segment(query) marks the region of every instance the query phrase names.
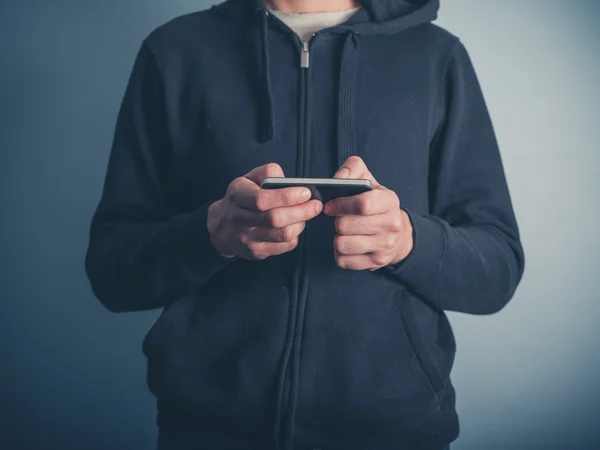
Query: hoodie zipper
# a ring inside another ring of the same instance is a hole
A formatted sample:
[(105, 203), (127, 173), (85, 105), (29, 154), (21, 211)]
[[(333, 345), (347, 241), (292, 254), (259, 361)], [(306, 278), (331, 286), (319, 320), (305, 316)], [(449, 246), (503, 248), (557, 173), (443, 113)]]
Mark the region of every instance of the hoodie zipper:
[[(300, 42), (300, 94), (301, 110), (299, 127), (301, 131), (300, 135), (302, 139), (301, 145), (299, 146), (301, 153), (300, 157), (301, 165), (299, 176), (303, 177), (307, 176), (308, 164), (308, 157), (310, 149), (310, 136), (309, 91), (308, 70), (310, 67), (310, 46), (316, 34), (313, 34), (307, 41), (300, 41), (299, 37), (297, 42)], [(294, 355), (296, 348), (295, 343), (298, 333), (302, 332), (298, 328), (299, 316), (304, 313), (300, 308), (304, 293), (302, 289), (305, 273), (304, 266), (307, 255), (307, 244), (308, 224), (304, 231), (299, 237), (298, 254), (298, 261), (299, 273), (297, 291), (297, 304), (295, 310), (294, 325), (291, 354), (285, 371), (283, 389), (283, 394), (281, 412), (282, 418), (286, 418), (295, 412), (289, 410), (291, 401), (294, 394), (290, 384), (291, 378), (298, 375), (292, 373), (294, 369)], [(280, 431), (283, 438), (291, 439), (291, 437), (285, 435), (287, 420), (284, 420)]]
[(301, 61), (300, 66), (302, 68), (308, 69), (310, 66), (310, 54), (309, 43), (308, 41), (304, 41), (302, 45), (301, 57)]

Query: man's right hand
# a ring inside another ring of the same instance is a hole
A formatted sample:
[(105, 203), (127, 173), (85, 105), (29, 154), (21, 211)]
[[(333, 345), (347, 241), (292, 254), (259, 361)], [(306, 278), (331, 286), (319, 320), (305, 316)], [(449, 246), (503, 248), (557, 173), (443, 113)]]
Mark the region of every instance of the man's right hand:
[(306, 222), (321, 213), (324, 204), (318, 200), (310, 200), (311, 192), (308, 188), (293, 187), (269, 190), (260, 188), (260, 184), (265, 177), (284, 177), (282, 168), (277, 163), (270, 163), (254, 169), (247, 174), (232, 181), (229, 185), (225, 197), (209, 206), (207, 226), (213, 246), (223, 257), (237, 257), (250, 260), (260, 260), (293, 250), (298, 245), (298, 237), (306, 226)]

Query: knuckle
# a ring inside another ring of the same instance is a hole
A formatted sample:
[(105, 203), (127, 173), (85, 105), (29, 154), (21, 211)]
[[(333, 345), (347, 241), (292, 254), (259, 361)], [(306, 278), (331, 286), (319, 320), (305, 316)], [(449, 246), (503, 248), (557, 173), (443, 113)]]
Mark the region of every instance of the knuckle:
[(312, 202), (307, 202), (303, 207), (304, 216), (303, 217), (305, 221), (309, 220), (317, 215), (315, 203), (311, 201)]
[(274, 227), (274, 223), (276, 219), (275, 215), (276, 217), (275, 210), (268, 210), (264, 212), (264, 221), (266, 226), (270, 227)]
[(291, 234), (290, 237), (289, 241), (296, 239), (301, 235), (304, 230), (306, 226), (306, 222), (300, 222), (289, 226)]
[(258, 191), (255, 198), (255, 204), (256, 208), (260, 211), (265, 211), (269, 210), (268, 203), (267, 193), (263, 191)]
[(294, 204), (294, 197), (293, 192), (290, 191), (290, 190), (286, 190), (282, 192), (281, 192), (283, 203), (286, 205), (290, 205)]
[(356, 155), (351, 155), (347, 160), (348, 162), (353, 163), (364, 163), (362, 158), (361, 157)]
[(391, 231), (395, 232), (399, 232), (401, 231), (403, 226), (402, 222), (402, 218), (398, 215), (397, 216), (396, 215), (392, 221), (391, 220), (390, 227)]
[(280, 174), (282, 170), (279, 164), (275, 163), (269, 163), (265, 165), (265, 169), (264, 170), (266, 175), (269, 176), (275, 176)]
[(284, 218), (281, 211), (273, 210), (271, 210), (267, 215), (269, 225), (274, 228), (282, 228), (284, 225)]
[(227, 189), (226, 196), (228, 196), (230, 199), (235, 200), (238, 198), (241, 187), (241, 178), (239, 177), (232, 180)]
[(283, 242), (291, 242), (295, 237), (295, 233), (292, 227), (286, 227), (281, 229), (280, 233), (280, 237)]
[(371, 258), (373, 262), (377, 265), (383, 265), (387, 264), (388, 257), (381, 253), (375, 253)]
[(391, 250), (395, 247), (396, 241), (396, 239), (394, 235), (387, 235), (384, 240), (384, 246), (387, 250)]
[(338, 254), (340, 253), (335, 253), (334, 255), (334, 259), (336, 264), (338, 267), (342, 267), (343, 260), (342, 255)]
[(253, 260), (254, 259), (261, 259), (261, 250), (260, 245), (256, 244), (252, 244), (248, 246), (249, 253)]
[(235, 177), (230, 183), (228, 187), (232, 190), (237, 190), (242, 182), (242, 177)]
[(289, 250), (291, 250), (295, 249), (298, 245), (299, 240), (297, 236), (295, 237), (289, 241)]
[(340, 234), (344, 234), (347, 229), (347, 220), (344, 220), (344, 217), (340, 217), (336, 218), (334, 223), (336, 232)]
[(339, 253), (343, 254), (344, 252), (344, 241), (342, 237), (338, 235), (334, 237), (334, 249)]
[(359, 213), (362, 215), (369, 215), (369, 214), (372, 209), (372, 203), (371, 199), (367, 197), (363, 197), (359, 202), (358, 205)]
[(342, 257), (344, 256), (339, 255), (335, 258), (337, 266), (343, 269), (347, 269), (351, 267), (350, 266), (347, 258)]
[(258, 260), (262, 260), (266, 259), (269, 255), (261, 248), (256, 248), (252, 251), (252, 255), (254, 259)]
[(251, 240), (249, 234), (249, 233), (244, 232), (240, 234), (240, 241), (243, 245), (247, 247), (251, 244)]

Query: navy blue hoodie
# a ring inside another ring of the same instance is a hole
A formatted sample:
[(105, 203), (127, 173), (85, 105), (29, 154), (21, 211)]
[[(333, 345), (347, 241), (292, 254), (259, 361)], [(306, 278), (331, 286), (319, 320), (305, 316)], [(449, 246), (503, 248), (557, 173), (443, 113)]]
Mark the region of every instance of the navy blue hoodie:
[[(445, 310), (487, 315), (501, 310), (511, 298), (523, 274), (524, 257), (494, 131), (472, 63), (460, 39), (431, 23), (439, 7), (438, 0), (363, 0), (363, 8), (346, 23), (317, 33), (310, 43), (310, 66), (301, 68), (301, 41), (285, 24), (267, 12), (261, 0), (230, 0), (204, 11), (179, 17), (157, 28), (142, 42), (120, 109), (102, 197), (92, 221), (86, 268), (94, 293), (108, 309), (119, 312), (165, 308), (142, 344), (148, 360), (147, 383), (158, 402), (158, 427), (169, 449), (187, 448), (182, 435), (211, 449), (275, 448), (369, 449), (437, 449), (456, 438), (459, 432), (454, 390), (449, 377), (455, 354), (455, 341)], [(360, 155), (379, 183), (396, 192), (413, 226), (414, 248), (406, 260), (374, 271), (343, 270), (336, 265), (333, 257), (334, 219), (323, 214), (308, 222), (295, 251), (258, 261), (221, 257), (210, 243), (206, 221), (209, 204), (223, 197), (230, 182), (262, 164), (277, 162), (288, 177), (331, 177), (350, 155)]]

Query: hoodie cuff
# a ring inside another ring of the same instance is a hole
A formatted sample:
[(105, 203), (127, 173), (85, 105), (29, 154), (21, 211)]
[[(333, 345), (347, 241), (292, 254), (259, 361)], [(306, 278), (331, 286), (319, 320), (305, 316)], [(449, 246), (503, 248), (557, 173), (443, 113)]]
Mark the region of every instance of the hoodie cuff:
[(429, 283), (435, 276), (442, 263), (446, 248), (446, 235), (438, 220), (430, 216), (422, 216), (414, 213), (404, 208), (401, 209), (406, 212), (411, 223), (413, 231), (413, 247), (407, 258), (396, 264), (391, 264), (381, 268), (381, 270), (415, 290), (423, 287)]
[(192, 281), (198, 284), (206, 283), (214, 275), (240, 258), (236, 256), (231, 258), (224, 257), (215, 249), (211, 241), (207, 226), (208, 208), (217, 200), (211, 200), (192, 212), (179, 217), (175, 221), (169, 233), (174, 238), (170, 246), (176, 263), (183, 273)]

